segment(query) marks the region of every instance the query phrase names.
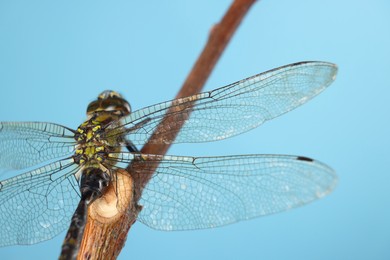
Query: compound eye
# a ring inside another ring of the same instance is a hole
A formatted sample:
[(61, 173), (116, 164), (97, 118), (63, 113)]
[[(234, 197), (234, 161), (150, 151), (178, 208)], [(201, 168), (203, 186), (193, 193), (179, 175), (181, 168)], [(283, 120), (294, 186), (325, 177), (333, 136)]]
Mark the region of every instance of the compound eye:
[(87, 114), (90, 114), (98, 110), (100, 106), (98, 101), (94, 101), (90, 103), (87, 108)]
[(113, 98), (122, 98), (122, 96), (117, 92), (110, 90), (106, 90), (102, 92), (98, 97), (98, 99), (103, 100)]
[(120, 116), (127, 115), (131, 113), (131, 108), (128, 102), (118, 93), (114, 91), (108, 90), (107, 90), (103, 92), (98, 96), (98, 99), (90, 103), (87, 109), (87, 115), (90, 115), (97, 112), (101, 111), (113, 113)]

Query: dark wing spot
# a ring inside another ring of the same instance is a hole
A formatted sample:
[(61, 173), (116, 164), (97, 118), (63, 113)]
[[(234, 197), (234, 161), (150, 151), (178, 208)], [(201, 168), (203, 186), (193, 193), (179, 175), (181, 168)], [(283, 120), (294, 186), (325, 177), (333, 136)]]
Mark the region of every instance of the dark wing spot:
[(313, 162), (314, 160), (310, 158), (302, 156), (298, 156), (297, 159), (298, 160), (304, 161)]

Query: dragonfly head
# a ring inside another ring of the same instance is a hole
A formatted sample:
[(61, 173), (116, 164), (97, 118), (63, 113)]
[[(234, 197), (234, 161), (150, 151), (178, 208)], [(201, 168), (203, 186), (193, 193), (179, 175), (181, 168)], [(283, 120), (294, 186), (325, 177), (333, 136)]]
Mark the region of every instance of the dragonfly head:
[(118, 93), (114, 91), (110, 90), (106, 90), (101, 93), (96, 100), (90, 103), (87, 109), (87, 115), (90, 115), (99, 112), (105, 112), (112, 113), (118, 115), (124, 116), (130, 114), (131, 110), (130, 104)]

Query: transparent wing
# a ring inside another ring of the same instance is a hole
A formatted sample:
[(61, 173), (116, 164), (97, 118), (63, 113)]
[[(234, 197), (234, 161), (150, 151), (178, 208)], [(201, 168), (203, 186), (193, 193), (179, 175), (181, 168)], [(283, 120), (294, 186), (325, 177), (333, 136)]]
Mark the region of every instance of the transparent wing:
[(23, 169), (52, 159), (59, 158), (69, 155), (74, 151), (75, 143), (73, 130), (67, 128), (53, 123), (33, 122), (0, 122), (0, 168), (17, 169)]
[(138, 178), (151, 173), (155, 166), (160, 164), (143, 191), (140, 204), (144, 207), (139, 216), (139, 220), (150, 227), (161, 230), (181, 230), (210, 228), (224, 225), (238, 221), (283, 211), (305, 204), (322, 197), (332, 191), (336, 184), (337, 178), (333, 170), (323, 163), (304, 157), (281, 155), (250, 155), (215, 157), (191, 157), (144, 155), (130, 155), (128, 159), (118, 159), (125, 162), (132, 158), (140, 163), (140, 167), (134, 168), (131, 174)]
[(69, 226), (70, 220), (80, 198), (78, 192), (79, 188), (76, 180), (73, 175), (78, 171), (78, 165), (74, 164), (72, 159), (58, 161), (0, 182), (0, 224), (2, 231), (0, 234), (0, 246), (23, 244), (31, 244), (50, 239), (65, 229)]
[[(158, 131), (159, 138), (153, 142), (162, 143), (203, 142), (224, 139), (242, 133), (258, 126), (265, 122), (297, 107), (311, 99), (322, 91), (334, 81), (337, 70), (336, 64), (322, 62), (303, 62), (289, 65), (268, 71), (215, 90), (151, 106), (134, 112), (124, 119), (124, 126), (128, 129), (126, 138), (135, 144), (144, 144), (162, 120), (166, 113), (170, 115)], [(177, 138), (173, 140), (172, 133), (177, 131), (183, 121), (186, 121)], [(108, 136), (124, 134), (116, 131), (111, 131)]]

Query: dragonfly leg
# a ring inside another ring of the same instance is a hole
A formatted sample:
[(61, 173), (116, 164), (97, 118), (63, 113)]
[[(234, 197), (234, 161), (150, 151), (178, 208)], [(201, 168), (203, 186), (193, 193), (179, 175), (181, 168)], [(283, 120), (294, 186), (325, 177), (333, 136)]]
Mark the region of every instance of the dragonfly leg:
[(130, 141), (126, 140), (125, 142), (127, 150), (130, 152), (139, 152), (138, 148)]

